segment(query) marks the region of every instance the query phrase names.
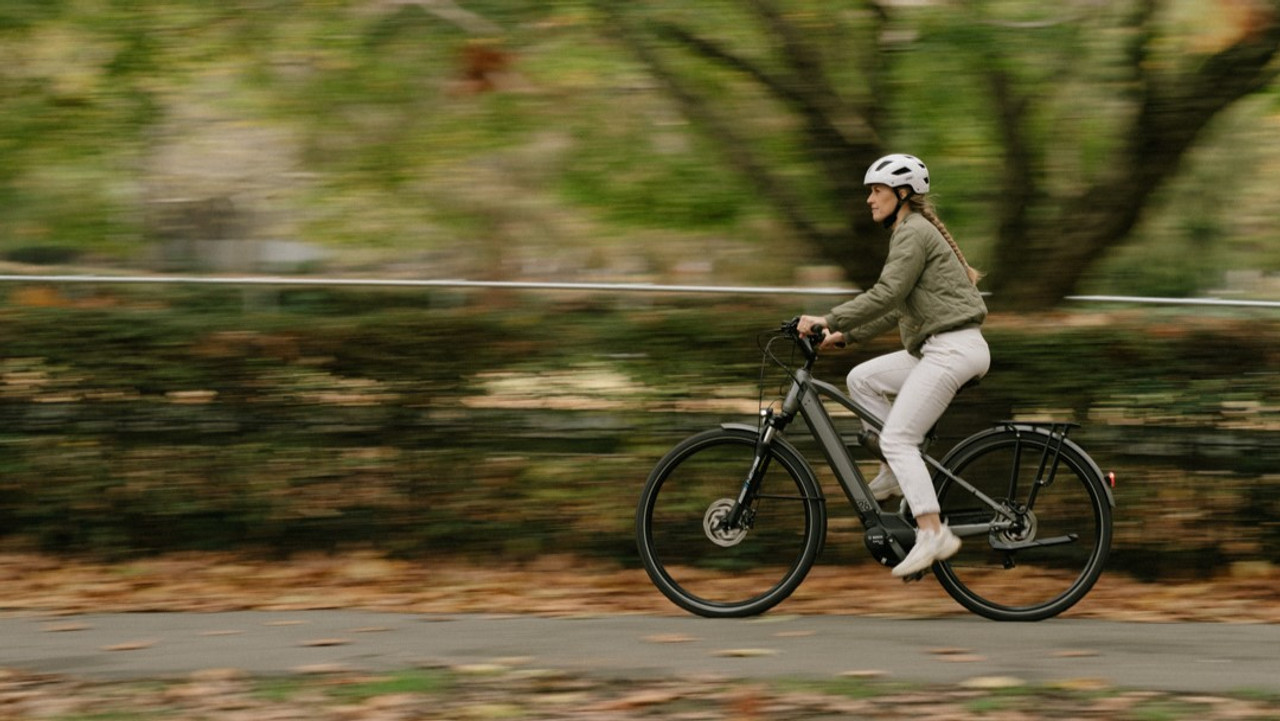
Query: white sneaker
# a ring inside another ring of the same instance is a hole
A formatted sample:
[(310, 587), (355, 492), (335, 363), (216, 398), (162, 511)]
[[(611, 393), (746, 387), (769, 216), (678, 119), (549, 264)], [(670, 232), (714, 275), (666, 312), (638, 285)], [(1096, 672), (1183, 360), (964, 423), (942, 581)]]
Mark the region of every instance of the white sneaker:
[(896, 478), (893, 474), (886, 471), (881, 473), (869, 483), (869, 489), (876, 501), (881, 501), (888, 500), (889, 498), (903, 495), (898, 482)]
[(926, 530), (918, 531), (915, 545), (901, 563), (892, 569), (892, 576), (901, 578), (912, 575), (928, 568), (935, 562), (947, 559), (954, 555), (961, 546), (961, 540), (944, 524), (939, 532), (933, 532)]

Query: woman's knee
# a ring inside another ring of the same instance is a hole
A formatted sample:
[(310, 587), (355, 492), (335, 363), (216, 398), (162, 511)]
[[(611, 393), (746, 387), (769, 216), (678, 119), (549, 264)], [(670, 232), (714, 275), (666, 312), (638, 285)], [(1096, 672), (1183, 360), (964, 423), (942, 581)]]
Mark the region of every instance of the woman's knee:
[(880, 447), (883, 453), (888, 457), (900, 454), (919, 454), (919, 450), (923, 440), (923, 435), (902, 427), (885, 427), (880, 434)]
[(846, 385), (851, 395), (867, 397), (887, 397), (892, 393), (896, 392), (896, 387), (901, 382), (895, 380), (892, 369), (887, 369), (877, 359), (857, 366), (850, 370), (846, 377)]
[(864, 397), (878, 395), (871, 386), (869, 382), (868, 376), (861, 368), (861, 366), (855, 366), (848, 374), (846, 378), (846, 385), (850, 395), (856, 397)]

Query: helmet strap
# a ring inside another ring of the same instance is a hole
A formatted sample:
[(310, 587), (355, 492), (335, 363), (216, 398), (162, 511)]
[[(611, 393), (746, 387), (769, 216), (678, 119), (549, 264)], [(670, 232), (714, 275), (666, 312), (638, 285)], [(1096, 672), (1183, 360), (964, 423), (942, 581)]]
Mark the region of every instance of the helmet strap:
[(908, 201), (915, 193), (908, 185), (906, 195), (898, 195), (897, 189), (894, 189), (895, 196), (897, 197), (897, 202), (892, 213), (883, 220), (882, 224), (885, 229), (891, 229), (898, 221), (899, 213), (904, 203)]

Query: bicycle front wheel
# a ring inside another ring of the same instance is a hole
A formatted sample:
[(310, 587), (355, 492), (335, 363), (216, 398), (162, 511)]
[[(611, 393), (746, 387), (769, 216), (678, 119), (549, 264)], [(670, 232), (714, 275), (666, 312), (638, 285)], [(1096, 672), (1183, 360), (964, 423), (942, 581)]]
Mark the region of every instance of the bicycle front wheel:
[(1036, 428), (1005, 429), (988, 433), (953, 451), (944, 464), (951, 472), (978, 488), (1019, 520), (1010, 527), (992, 528), (1003, 519), (964, 487), (944, 475), (938, 487), (943, 519), (963, 537), (964, 545), (955, 556), (933, 567), (940, 583), (956, 601), (973, 612), (995, 620), (1034, 621), (1052, 617), (1070, 608), (1091, 589), (1105, 565), (1112, 537), (1111, 502), (1096, 466), (1077, 445)]
[(762, 613), (788, 597), (802, 581), (819, 552), (825, 531), (825, 509), (820, 490), (811, 469), (793, 449), (777, 440), (769, 451), (764, 476), (756, 494), (747, 502), (741, 527), (726, 530), (721, 523), (733, 507), (754, 460), (757, 438), (752, 430), (727, 428), (703, 432), (680, 443), (659, 462), (646, 482), (636, 513), (637, 546), (651, 580), (673, 603), (694, 614), (711, 617), (740, 617)]

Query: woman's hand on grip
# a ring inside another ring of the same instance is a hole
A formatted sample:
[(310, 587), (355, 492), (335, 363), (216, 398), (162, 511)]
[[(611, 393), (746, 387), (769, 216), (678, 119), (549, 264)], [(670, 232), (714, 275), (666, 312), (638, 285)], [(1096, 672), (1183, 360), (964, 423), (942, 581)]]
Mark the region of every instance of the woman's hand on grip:
[(829, 329), (823, 328), (824, 334), (824, 339), (818, 350), (831, 350), (843, 348), (847, 346), (847, 341), (843, 332), (831, 332)]
[(823, 339), (818, 348), (822, 350), (829, 350), (846, 347), (847, 341), (843, 333), (839, 332), (832, 332), (826, 325), (826, 318), (818, 316), (801, 315), (799, 319), (798, 331), (801, 335), (808, 336), (821, 332)]

